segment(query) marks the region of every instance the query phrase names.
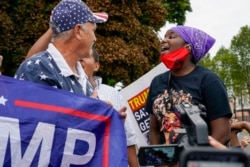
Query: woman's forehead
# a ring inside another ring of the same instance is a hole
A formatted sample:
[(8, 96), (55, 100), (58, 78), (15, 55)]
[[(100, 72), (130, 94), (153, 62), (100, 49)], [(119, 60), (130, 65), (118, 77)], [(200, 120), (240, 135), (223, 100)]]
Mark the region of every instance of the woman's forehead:
[(170, 29), (170, 30), (167, 31), (165, 35), (165, 36), (170, 35), (178, 35), (179, 36), (177, 33)]

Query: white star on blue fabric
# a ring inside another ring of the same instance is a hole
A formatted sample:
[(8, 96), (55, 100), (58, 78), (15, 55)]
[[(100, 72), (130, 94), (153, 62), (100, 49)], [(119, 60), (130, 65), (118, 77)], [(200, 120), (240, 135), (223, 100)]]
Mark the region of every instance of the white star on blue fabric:
[(71, 80), (71, 82), (74, 86), (75, 85), (75, 81)]
[(40, 65), (38, 64), (42, 61), (39, 59), (35, 61), (35, 64)]
[(51, 63), (47, 64), (53, 69), (53, 65)]
[(41, 74), (40, 76), (40, 80), (46, 80), (48, 78), (45, 74)]
[(33, 63), (30, 59), (27, 63), (27, 66)]
[(5, 105), (6, 101), (9, 101), (2, 96), (0, 98), (0, 104)]

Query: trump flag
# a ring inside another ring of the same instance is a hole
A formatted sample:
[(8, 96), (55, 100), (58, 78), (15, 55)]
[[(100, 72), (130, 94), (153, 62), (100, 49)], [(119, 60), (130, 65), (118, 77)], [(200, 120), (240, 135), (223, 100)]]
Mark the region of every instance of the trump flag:
[(118, 112), (104, 102), (73, 93), (26, 81), (23, 81), (4, 76), (0, 76), (0, 166), (14, 166), (57, 167), (128, 167), (125, 130), (123, 122)]

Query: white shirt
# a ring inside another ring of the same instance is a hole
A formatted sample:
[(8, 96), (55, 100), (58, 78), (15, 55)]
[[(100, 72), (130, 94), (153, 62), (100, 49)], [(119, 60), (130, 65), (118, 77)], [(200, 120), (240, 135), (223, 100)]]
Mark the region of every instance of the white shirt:
[[(98, 96), (100, 100), (105, 100), (111, 102), (114, 108), (114, 109), (118, 110), (122, 108), (121, 107), (125, 105), (125, 102), (123, 98), (120, 93), (115, 88), (105, 84), (99, 84), (97, 88), (97, 90)], [(125, 120), (125, 128), (126, 136), (127, 146), (135, 145), (136, 143), (136, 135), (131, 118), (130, 118), (128, 114)]]

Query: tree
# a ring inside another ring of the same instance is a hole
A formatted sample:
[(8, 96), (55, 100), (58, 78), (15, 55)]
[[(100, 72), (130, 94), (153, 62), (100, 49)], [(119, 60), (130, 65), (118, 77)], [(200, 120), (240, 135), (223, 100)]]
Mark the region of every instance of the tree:
[[(175, 23), (182, 24), (185, 22), (185, 15), (186, 11), (192, 11), (188, 0), (181, 0), (177, 2), (158, 0), (85, 0), (86, 3), (94, 12), (101, 11), (109, 13), (109, 21), (104, 24), (99, 24), (96, 33), (97, 38), (96, 47), (100, 55), (102, 64), (99, 75), (103, 76), (104, 83), (115, 83), (122, 80), (125, 85), (127, 85), (140, 77), (159, 63), (159, 49), (160, 43), (156, 32), (168, 21)], [(22, 62), (28, 50), (32, 45), (48, 28), (48, 23), (50, 12), (59, 0), (2, 0), (0, 3), (0, 20), (1, 22), (0, 29), (3, 34), (1, 38), (5, 45), (0, 45), (0, 52), (4, 57), (3, 69), (4, 68), (3, 74), (12, 76), (16, 70), (17, 66)]]
[(230, 50), (223, 47), (221, 47), (212, 61), (212, 68), (215, 73), (217, 73), (226, 85), (228, 89), (233, 90), (233, 89), (238, 83), (237, 84), (238, 78), (238, 74), (239, 68), (238, 59), (235, 55), (230, 52)]
[(228, 49), (222, 46), (213, 58), (211, 60), (210, 58), (204, 59), (200, 62), (206, 67), (209, 68), (216, 73), (217, 73), (226, 85), (228, 89), (233, 90), (236, 96), (244, 95), (245, 92), (245, 94), (250, 92), (250, 29), (248, 26), (244, 26), (240, 29), (239, 33), (232, 38), (230, 48)]
[(165, 6), (168, 12), (167, 19), (169, 23), (177, 23), (179, 25), (183, 25), (181, 24), (185, 23), (186, 19), (185, 15), (187, 11), (190, 12), (192, 11), (189, 0), (177, 1), (169, 0), (165, 0), (164, 6)]
[[(240, 67), (237, 74), (238, 76), (236, 79), (238, 80), (234, 82), (237, 82), (238, 86), (242, 87), (241, 89), (247, 90), (247, 91), (250, 97), (250, 27), (246, 25), (246, 26), (241, 27), (240, 32), (236, 35), (233, 38), (231, 42), (230, 49), (231, 52), (237, 57), (239, 66)], [(237, 92), (240, 90), (236, 90)]]
[(203, 66), (209, 69), (211, 68), (212, 64), (212, 60), (209, 52), (204, 58), (200, 60), (199, 65)]
[(18, 66), (23, 61), (26, 54), (28, 50), (32, 45), (45, 31), (48, 27), (48, 22), (52, 7), (56, 4), (59, 0), (53, 2), (48, 0), (0, 0), (0, 29), (1, 33), (0, 40), (1, 41), (0, 48), (0, 54), (4, 57), (2, 66), (3, 70), (3, 74), (6, 75), (13, 76)]

